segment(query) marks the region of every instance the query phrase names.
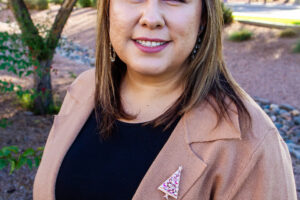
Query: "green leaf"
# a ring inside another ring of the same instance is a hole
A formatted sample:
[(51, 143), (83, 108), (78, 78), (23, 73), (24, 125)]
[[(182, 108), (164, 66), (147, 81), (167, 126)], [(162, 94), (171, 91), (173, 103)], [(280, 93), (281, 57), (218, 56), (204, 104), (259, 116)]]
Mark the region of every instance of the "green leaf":
[(6, 147), (3, 147), (2, 149), (2, 153), (4, 157), (7, 157), (11, 155), (11, 154), (10, 150)]
[(19, 148), (16, 146), (8, 146), (3, 148), (4, 149), (5, 148), (12, 152), (17, 153), (19, 152)]
[(21, 155), (25, 156), (25, 157), (34, 155), (35, 151), (31, 148), (26, 149), (28, 150), (24, 150), (26, 151)]
[(16, 161), (14, 160), (10, 160), (10, 166), (11, 166), (9, 174), (13, 174), (12, 173), (15, 169), (16, 165)]
[(35, 166), (38, 167), (40, 163), (40, 161), (39, 157), (36, 157), (34, 158), (35, 162)]
[(14, 85), (15, 84), (11, 83), (9, 88), (6, 89), (10, 92), (14, 91)]
[(43, 151), (44, 149), (44, 147), (39, 147), (38, 146), (37, 151)]
[(0, 70), (5, 70), (8, 65), (9, 67), (9, 63), (5, 62), (4, 62), (0, 64)]
[(19, 71), (19, 75), (18, 73), (19, 78), (21, 78), (23, 73), (25, 72), (23, 71)]
[(31, 159), (27, 158), (27, 162), (26, 160), (28, 166), (29, 166), (30, 169), (32, 169), (32, 166), (33, 164)]
[(16, 69), (12, 66), (10, 66), (7, 71), (10, 72), (10, 71), (17, 75), (17, 73)]
[(26, 158), (22, 156), (21, 156), (16, 166), (16, 169), (18, 169), (25, 164), (26, 164)]
[(27, 71), (25, 75), (26, 76), (28, 76), (34, 72), (31, 70), (29, 71)]
[(8, 161), (5, 159), (0, 159), (0, 170), (4, 169), (8, 164)]

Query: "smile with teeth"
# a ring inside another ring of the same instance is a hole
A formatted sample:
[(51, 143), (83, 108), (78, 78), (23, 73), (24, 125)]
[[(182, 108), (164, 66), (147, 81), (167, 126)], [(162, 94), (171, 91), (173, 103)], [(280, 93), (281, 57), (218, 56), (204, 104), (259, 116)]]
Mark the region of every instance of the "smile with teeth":
[(161, 42), (147, 41), (141, 40), (137, 40), (135, 41), (143, 46), (148, 47), (155, 47), (160, 46), (168, 42)]

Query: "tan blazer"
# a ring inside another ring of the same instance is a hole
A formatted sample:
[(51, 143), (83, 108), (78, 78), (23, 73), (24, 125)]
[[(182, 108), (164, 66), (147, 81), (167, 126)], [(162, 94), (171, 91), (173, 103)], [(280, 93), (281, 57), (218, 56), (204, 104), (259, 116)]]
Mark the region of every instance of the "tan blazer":
[[(250, 97), (244, 101), (253, 119), (253, 129), (241, 134), (237, 114), (232, 111), (231, 116), (233, 123), (224, 120), (215, 130), (216, 116), (210, 106), (202, 105), (186, 114), (181, 119), (166, 143), (146, 173), (134, 195), (133, 200), (158, 200), (163, 199), (164, 193), (156, 189), (177, 170), (179, 166), (183, 167), (179, 186), (178, 199), (191, 200), (207, 200), (211, 199), (222, 200), (296, 200), (296, 189), (290, 155), (286, 145), (269, 118)], [(66, 153), (90, 114), (94, 106), (95, 70), (89, 69), (80, 75), (69, 87), (59, 114), (55, 116), (53, 125), (48, 136), (43, 156), (34, 181), (33, 200), (55, 200), (55, 183), (60, 166)], [(169, 200), (174, 198), (169, 196)]]

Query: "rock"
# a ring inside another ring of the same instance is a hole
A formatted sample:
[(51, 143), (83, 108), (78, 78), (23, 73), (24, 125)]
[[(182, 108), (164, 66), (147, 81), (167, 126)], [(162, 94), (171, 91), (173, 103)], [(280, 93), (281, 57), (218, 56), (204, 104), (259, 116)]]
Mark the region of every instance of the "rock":
[(10, 194), (16, 191), (17, 190), (13, 187), (12, 187), (10, 188), (6, 191), (6, 192)]
[(277, 113), (275, 114), (279, 113), (280, 109), (278, 105), (274, 104), (271, 104), (270, 106), (270, 110), (275, 113)]
[(294, 133), (300, 140), (300, 129), (298, 129), (294, 131)]
[(268, 109), (270, 109), (270, 105), (266, 104), (268, 105), (264, 105), (263, 108), (264, 109), (270, 110)]
[[(298, 144), (299, 140), (299, 138), (294, 136), (294, 137), (291, 138), (291, 141), (293, 141), (293, 143)], [(299, 151), (299, 153), (300, 153), (300, 152)]]
[(290, 111), (296, 109), (294, 107), (288, 104), (282, 104), (281, 103), (280, 108), (285, 110), (287, 111)]
[(295, 125), (293, 121), (294, 120), (288, 120), (290, 121), (285, 121), (285, 124), (290, 127), (293, 127)]
[(33, 112), (29, 111), (25, 111), (24, 114), (29, 116), (33, 116), (34, 115)]
[(281, 113), (280, 116), (286, 120), (289, 120), (287, 121), (292, 120), (292, 118), (289, 112), (286, 111), (286, 112)]
[(270, 117), (273, 122), (275, 122), (277, 118), (275, 117), (277, 116), (274, 115), (270, 116)]
[(279, 123), (276, 122), (274, 123), (277, 129), (280, 129), (283, 125)]
[(281, 130), (284, 130), (282, 131), (287, 132), (289, 129), (289, 127), (285, 125), (284, 124), (281, 128)]
[(300, 112), (297, 110), (295, 109), (291, 111), (292, 116), (296, 116), (300, 115)]
[(300, 154), (299, 149), (300, 151), (299, 145), (294, 144), (292, 141), (288, 140), (289, 141), (286, 141), (288, 148), (291, 153), (292, 154), (298, 159), (300, 159)]
[(293, 118), (294, 121), (296, 125), (300, 125), (300, 116), (297, 116)]
[(283, 109), (279, 109), (279, 112), (278, 112), (280, 115), (285, 113), (289, 113), (287, 110)]
[(263, 104), (270, 104), (270, 101), (266, 99), (258, 97), (254, 97), (255, 100)]
[(269, 109), (263, 109), (266, 114), (269, 114), (270, 113)]

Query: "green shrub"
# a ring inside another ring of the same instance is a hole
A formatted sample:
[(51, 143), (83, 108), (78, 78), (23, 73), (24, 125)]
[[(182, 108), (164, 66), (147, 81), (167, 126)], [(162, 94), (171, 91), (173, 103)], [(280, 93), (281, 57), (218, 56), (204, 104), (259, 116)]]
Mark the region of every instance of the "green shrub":
[(279, 35), (279, 37), (284, 38), (289, 38), (297, 36), (297, 34), (296, 30), (289, 28), (282, 30)]
[(300, 53), (300, 41), (299, 39), (293, 49), (293, 52), (296, 53)]
[(1, 170), (9, 166), (10, 166), (10, 170), (9, 174), (11, 174), (16, 170), (20, 169), (22, 166), (27, 165), (31, 170), (33, 166), (38, 167), (40, 163), (41, 159), (44, 149), (44, 147), (38, 147), (37, 149), (29, 148), (22, 151), (19, 147), (15, 146), (6, 146), (1, 148), (0, 151), (0, 170)]
[(93, 3), (92, 1), (94, 0), (78, 0), (77, 2), (77, 6), (80, 7), (84, 8), (85, 7), (92, 7)]
[(225, 25), (228, 25), (232, 23), (233, 21), (232, 11), (229, 7), (225, 6), (225, 5), (222, 1), (221, 3), (223, 14), (223, 20)]
[(49, 3), (60, 4), (64, 3), (63, 2), (63, 0), (48, 0)]
[(252, 38), (253, 34), (251, 31), (244, 29), (237, 31), (232, 33), (229, 37), (229, 40), (233, 41), (240, 42), (244, 41), (249, 40)]
[(26, 0), (24, 1), (28, 9), (30, 9), (43, 10), (48, 9), (49, 5), (48, 7), (48, 1), (46, 0)]
[[(34, 89), (22, 91), (24, 90), (20, 89), (17, 91), (17, 95), (18, 99), (17, 103), (21, 105), (24, 109), (32, 111), (35, 114), (41, 114), (35, 109), (34, 105), (34, 101), (37, 97), (41, 97), (42, 98), (46, 96), (47, 91), (39, 93), (37, 93)], [(55, 99), (54, 100), (54, 105), (49, 105), (47, 112), (49, 114), (57, 114), (59, 111), (61, 106), (61, 102)]]
[(2, 118), (1, 120), (0, 118), (0, 128), (6, 128), (12, 124), (13, 123), (6, 118)]
[(92, 5), (95, 9), (97, 6), (97, 1), (99, 0), (92, 0)]

